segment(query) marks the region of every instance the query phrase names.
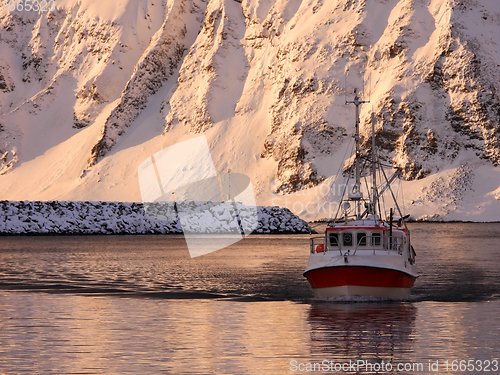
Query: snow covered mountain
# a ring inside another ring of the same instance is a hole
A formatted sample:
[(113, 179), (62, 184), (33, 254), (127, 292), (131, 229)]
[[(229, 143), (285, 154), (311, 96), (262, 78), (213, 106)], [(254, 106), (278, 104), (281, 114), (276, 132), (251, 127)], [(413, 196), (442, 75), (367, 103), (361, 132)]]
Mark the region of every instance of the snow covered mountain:
[(500, 51), (497, 42), (500, 31), (500, 2), (489, 0), (107, 0), (55, 0), (53, 11), (29, 11), (0, 3), (0, 147), (1, 157), (0, 199), (23, 200), (78, 200), (141, 201), (137, 172), (140, 163), (163, 148), (205, 133), (217, 170), (248, 174), (256, 191), (257, 205), (284, 205), (307, 220), (333, 216), (342, 181), (338, 173), (352, 144), (354, 109), (344, 104), (357, 88), (370, 103), (361, 108), (361, 133), (367, 141), (371, 133), (370, 112), (375, 112), (377, 139), (383, 159), (403, 169), (404, 180), (398, 189), (408, 203), (405, 209), (414, 217), (472, 220), (500, 220), (500, 65)]

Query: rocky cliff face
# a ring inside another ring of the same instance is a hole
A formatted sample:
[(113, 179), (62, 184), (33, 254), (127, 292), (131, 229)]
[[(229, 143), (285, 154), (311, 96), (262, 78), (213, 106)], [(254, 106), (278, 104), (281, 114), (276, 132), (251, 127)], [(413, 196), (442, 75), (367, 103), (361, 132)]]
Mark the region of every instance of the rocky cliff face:
[(216, 163), (225, 168), (230, 165), (239, 151), (248, 157), (237, 165), (265, 171), (252, 177), (269, 184), (269, 189), (281, 195), (317, 186), (332, 174), (327, 160), (341, 157), (353, 131), (353, 109), (345, 106), (356, 87), (370, 103), (363, 106), (361, 113), (361, 132), (366, 141), (371, 135), (371, 110), (375, 112), (377, 140), (382, 149), (381, 157), (402, 169), (406, 180), (424, 179), (461, 162), (464, 155), (476, 154), (475, 159), (496, 167), (500, 162), (500, 54), (496, 40), (500, 32), (500, 3), (483, 0), (312, 0), (118, 0), (100, 8), (96, 0), (83, 0), (76, 3), (64, 0), (56, 3), (56, 10), (46, 13), (0, 9), (0, 135), (1, 173), (7, 173), (90, 127), (99, 128), (85, 154), (85, 169), (91, 171), (121, 143), (131, 125), (144, 126), (136, 120), (140, 114), (153, 111), (159, 135), (176, 138), (180, 134), (220, 132), (230, 128), (231, 139), (224, 139), (224, 132), (214, 136), (213, 147), (227, 150)]
[(92, 148), (89, 160), (89, 166), (95, 165), (116, 143), (119, 138), (147, 105), (148, 99), (160, 89), (165, 81), (172, 75), (184, 57), (184, 53), (193, 42), (190, 37), (198, 32), (200, 23), (203, 18), (204, 6), (203, 0), (196, 1), (184, 0), (174, 0), (169, 4), (165, 19), (161, 27), (149, 41), (149, 45), (135, 66), (131, 77), (127, 82), (118, 102), (105, 122), (98, 140)]

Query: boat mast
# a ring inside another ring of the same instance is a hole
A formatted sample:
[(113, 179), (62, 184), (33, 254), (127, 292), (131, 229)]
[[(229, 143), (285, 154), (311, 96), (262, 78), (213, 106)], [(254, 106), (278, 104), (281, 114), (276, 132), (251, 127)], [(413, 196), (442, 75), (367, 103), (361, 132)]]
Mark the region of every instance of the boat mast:
[(373, 205), (372, 209), (372, 213), (375, 220), (377, 202), (377, 198), (378, 192), (377, 194), (376, 173), (376, 150), (375, 127), (375, 116), (373, 112), (373, 110), (371, 115), (372, 135), (372, 198), (372, 205)]
[(356, 148), (355, 153), (355, 177), (356, 179), (355, 184), (351, 192), (349, 192), (348, 197), (351, 200), (357, 201), (356, 208), (356, 217), (358, 220), (361, 219), (361, 200), (363, 196), (361, 189), (360, 157), (360, 147), (359, 124), (359, 109), (360, 105), (364, 103), (368, 103), (368, 101), (361, 101), (357, 93), (357, 89), (354, 89), (355, 96), (353, 101), (346, 101), (345, 104), (354, 104), (356, 108), (355, 109), (356, 114), (355, 129), (355, 134), (354, 136)]

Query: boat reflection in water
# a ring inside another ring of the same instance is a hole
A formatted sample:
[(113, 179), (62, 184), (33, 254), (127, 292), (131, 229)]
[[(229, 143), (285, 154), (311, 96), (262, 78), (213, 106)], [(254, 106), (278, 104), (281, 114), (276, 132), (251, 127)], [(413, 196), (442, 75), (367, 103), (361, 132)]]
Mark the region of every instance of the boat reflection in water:
[[(389, 363), (395, 367), (399, 363), (405, 363), (411, 359), (412, 343), (414, 333), (417, 308), (409, 303), (315, 303), (310, 306), (308, 321), (310, 326), (311, 344), (311, 354), (321, 361), (326, 360), (336, 363), (346, 363), (362, 360), (371, 363)], [(361, 371), (366, 374), (371, 371)]]

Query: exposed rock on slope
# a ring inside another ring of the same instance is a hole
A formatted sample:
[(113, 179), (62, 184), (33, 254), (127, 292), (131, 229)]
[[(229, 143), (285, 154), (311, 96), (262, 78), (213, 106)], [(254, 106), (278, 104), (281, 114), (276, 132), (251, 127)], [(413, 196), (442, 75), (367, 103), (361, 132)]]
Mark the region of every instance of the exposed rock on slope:
[[(105, 123), (99, 139), (92, 149), (89, 161), (89, 166), (93, 165), (110, 150), (117, 141), (119, 136), (125, 132), (132, 122), (145, 107), (150, 96), (156, 93), (161, 86), (174, 72), (178, 65), (182, 60), (185, 51), (192, 42), (189, 37), (196, 34), (200, 17), (203, 12), (203, 0), (175, 0), (171, 2), (165, 22), (152, 38), (148, 47), (134, 69), (132, 76), (125, 86), (117, 106), (112, 111)], [(188, 34), (188, 27), (193, 29)]]

